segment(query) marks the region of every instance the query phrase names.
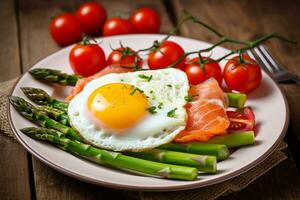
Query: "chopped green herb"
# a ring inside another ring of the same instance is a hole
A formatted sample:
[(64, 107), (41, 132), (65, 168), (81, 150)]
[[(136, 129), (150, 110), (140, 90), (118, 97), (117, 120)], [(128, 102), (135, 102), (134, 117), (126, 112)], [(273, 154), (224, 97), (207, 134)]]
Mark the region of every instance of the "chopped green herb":
[(148, 76), (147, 76), (143, 74), (139, 74), (138, 77), (144, 79), (146, 79), (149, 83), (152, 78), (152, 75)]
[(172, 118), (175, 117), (175, 113), (177, 109), (178, 108), (175, 108), (171, 110), (167, 113), (167, 116)]
[(188, 102), (194, 101), (193, 100), (193, 98), (199, 95), (193, 95), (191, 96), (185, 96), (184, 99)]
[(156, 98), (156, 96), (152, 96), (152, 100), (155, 100)]
[(159, 102), (158, 107), (160, 109), (162, 109), (163, 103), (161, 102)]
[(133, 89), (131, 93), (130, 94), (131, 96), (135, 94), (136, 91), (140, 91), (138, 92), (143, 93), (145, 92), (137, 87), (133, 86), (132, 87)]
[(154, 106), (150, 106), (152, 107), (149, 107), (145, 110), (147, 110), (152, 114), (158, 113), (154, 110), (156, 110), (156, 107)]
[(166, 85), (171, 88), (172, 88), (172, 85), (170, 84)]
[(137, 90), (137, 88), (135, 86), (130, 94), (132, 97), (134, 95)]
[(124, 82), (124, 80), (122, 79), (119, 80), (122, 82)]
[(155, 92), (152, 90), (150, 90), (150, 94), (153, 94)]
[(137, 89), (140, 93), (144, 93), (144, 91), (139, 88), (136, 87)]

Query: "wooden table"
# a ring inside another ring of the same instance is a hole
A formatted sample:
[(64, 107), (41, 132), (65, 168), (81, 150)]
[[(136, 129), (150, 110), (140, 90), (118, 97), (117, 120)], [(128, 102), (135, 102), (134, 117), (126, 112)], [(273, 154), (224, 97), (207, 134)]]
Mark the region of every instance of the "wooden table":
[[(226, 34), (239, 39), (252, 39), (257, 33), (264, 34), (272, 32), (279, 32), (286, 36), (295, 38), (300, 42), (300, 2), (281, 0), (277, 1), (267, 0), (262, 1), (256, 0), (229, 0), (225, 1), (217, 0), (189, 0), (159, 1), (143, 0), (137, 1), (123, 0), (116, 1), (104, 0), (100, 2), (106, 7), (110, 16), (119, 11), (129, 12), (138, 7), (146, 5), (156, 8), (162, 14), (162, 32), (169, 32), (184, 9), (215, 27), (220, 31)], [(62, 10), (75, 10), (83, 1), (64, 0), (38, 1), (30, 0), (26, 1), (16, 0), (0, 0), (0, 34), (1, 38), (0, 59), (0, 81), (4, 81), (18, 76), (27, 70), (38, 61), (60, 49), (50, 38), (48, 27), (50, 18)], [(131, 199), (121, 193), (113, 192), (109, 189), (88, 184), (66, 176), (48, 167), (32, 156), (20, 145), (10, 140), (5, 135), (0, 135), (0, 155), (1, 159), (0, 170), (0, 199), (7, 199), (117, 199), (121, 198), (126, 199)], [(300, 100), (300, 87), (292, 83), (279, 85), (286, 92), (291, 112), (291, 121), (287, 135), (285, 139), (289, 144), (287, 151), (288, 159), (277, 166), (243, 190), (219, 199), (300, 199), (300, 179), (297, 167), (300, 169), (298, 154), (300, 148), (299, 144), (300, 138)], [(276, 57), (290, 70), (300, 75), (300, 47), (288, 45), (277, 41), (272, 41), (268, 45)], [(186, 36), (210, 42), (215, 42), (216, 38), (204, 29), (194, 27), (189, 23), (182, 27), (180, 34)]]

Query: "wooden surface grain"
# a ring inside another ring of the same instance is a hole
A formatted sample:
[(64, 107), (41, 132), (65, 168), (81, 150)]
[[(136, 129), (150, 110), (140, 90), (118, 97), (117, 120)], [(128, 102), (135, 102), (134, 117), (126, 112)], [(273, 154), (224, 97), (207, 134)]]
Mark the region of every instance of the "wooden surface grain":
[[(28, 171), (27, 151), (20, 145), (4, 135), (0, 133), (0, 156), (2, 161), (0, 165), (0, 198), (3, 199), (9, 198), (10, 199), (30, 199), (30, 191)], [(18, 33), (17, 22), (15, 10), (15, 2), (12, 0), (0, 1), (0, 30), (3, 48), (0, 48), (0, 80), (2, 81), (14, 78), (20, 75), (20, 61), (19, 56)]]
[[(259, 1), (241, 0), (229, 0), (225, 1), (217, 0), (212, 1), (208, 0), (191, 0), (187, 1), (179, 0), (153, 1), (149, 0), (135, 1), (126, 0), (122, 1), (102, 0), (101, 2), (109, 12), (110, 17), (121, 11), (126, 15), (136, 8), (143, 6), (152, 6), (162, 14), (162, 26), (161, 31), (165, 33), (171, 30), (174, 22), (179, 18), (184, 8), (194, 15), (215, 27), (226, 35), (246, 40), (256, 38), (258, 33), (264, 34), (275, 31), (296, 39), (300, 42), (300, 2), (285, 1), (281, 0), (274, 2), (270, 0)], [(2, 39), (2, 45), (11, 48), (0, 48), (0, 82), (17, 76), (45, 57), (60, 49), (51, 39), (48, 31), (48, 27), (51, 17), (63, 10), (73, 11), (85, 0), (61, 0), (43, 1), (29, 0), (25, 1), (17, 0), (0, 1), (0, 35)], [(131, 199), (122, 192), (92, 185), (66, 176), (48, 167), (27, 153), (21, 146), (0, 134), (0, 156), (4, 161), (0, 166), (0, 199), (7, 199), (127, 199)], [(287, 151), (289, 158), (243, 190), (219, 199), (300, 199), (300, 178), (295, 163), (293, 153), (300, 149), (297, 143), (293, 143)], [(299, 123), (300, 113), (299, 101), (300, 97), (300, 87), (290, 83), (280, 85), (286, 93), (291, 111), (291, 123), (289, 128), (287, 140), (291, 141), (295, 138), (300, 139), (300, 127)], [(295, 47), (276, 41), (272, 41), (267, 44), (279, 61), (292, 71), (300, 74), (300, 68), (297, 66), (300, 60), (300, 49), (299, 45)], [(215, 42), (216, 38), (203, 29), (194, 27), (189, 23), (182, 27), (180, 34), (186, 36), (210, 42)], [(232, 47), (231, 44), (225, 47)]]

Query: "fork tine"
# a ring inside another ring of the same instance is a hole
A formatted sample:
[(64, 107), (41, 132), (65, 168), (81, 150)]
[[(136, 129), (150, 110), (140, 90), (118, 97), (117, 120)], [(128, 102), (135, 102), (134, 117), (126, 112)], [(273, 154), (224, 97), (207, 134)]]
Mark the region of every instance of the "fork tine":
[(268, 70), (269, 71), (272, 73), (274, 73), (275, 70), (274, 69), (271, 64), (272, 63), (269, 63), (267, 59), (265, 57), (263, 53), (256, 47), (255, 46), (254, 50), (257, 55), (257, 56)]
[(253, 54), (250, 50), (247, 50), (247, 53), (251, 59), (256, 60), (255, 56)]
[(276, 60), (270, 53), (269, 50), (262, 45), (259, 45), (258, 47), (268, 60), (273, 66), (275, 69), (280, 70), (285, 70)]
[(263, 62), (258, 55), (257, 56), (253, 49), (250, 50), (247, 51), (247, 52), (250, 57), (251, 58), (257, 61), (260, 66), (263, 70), (269, 74), (271, 74), (270, 70), (269, 70)]

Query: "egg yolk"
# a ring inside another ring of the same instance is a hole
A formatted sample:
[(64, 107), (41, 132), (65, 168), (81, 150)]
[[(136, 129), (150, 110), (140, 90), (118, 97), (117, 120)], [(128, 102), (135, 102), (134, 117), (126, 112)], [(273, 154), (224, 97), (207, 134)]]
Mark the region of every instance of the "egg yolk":
[(123, 133), (128, 129), (132, 127), (137, 123), (146, 115), (149, 104), (148, 100), (144, 94), (137, 88), (129, 84), (121, 83), (111, 83), (102, 86), (93, 91), (90, 95), (88, 99), (87, 104), (88, 110), (94, 122), (101, 127), (111, 131), (116, 134)]

